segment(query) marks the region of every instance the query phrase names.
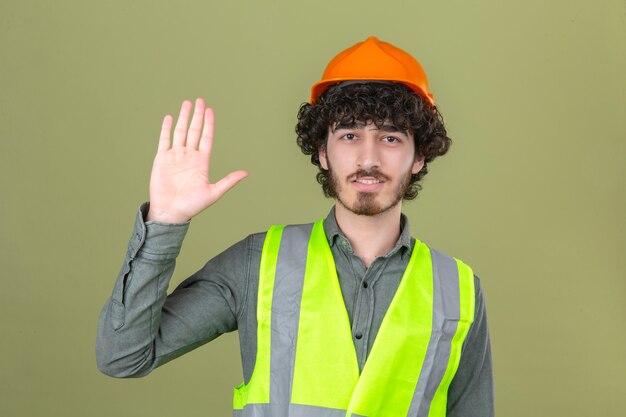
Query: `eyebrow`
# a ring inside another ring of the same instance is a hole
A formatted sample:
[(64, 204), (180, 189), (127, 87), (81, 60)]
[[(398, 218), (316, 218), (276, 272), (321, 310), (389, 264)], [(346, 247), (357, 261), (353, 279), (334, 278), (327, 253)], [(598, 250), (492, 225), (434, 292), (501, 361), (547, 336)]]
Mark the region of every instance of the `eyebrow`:
[(406, 131), (401, 129), (394, 125), (389, 124), (385, 124), (379, 128), (381, 129), (380, 130), (385, 132), (398, 133), (402, 133), (406, 134), (407, 133)]
[[(366, 124), (362, 122), (356, 122), (348, 124), (337, 123), (332, 130), (334, 132), (341, 129), (353, 129), (357, 128), (360, 129), (365, 128)], [(409, 133), (405, 130), (401, 129), (396, 126), (392, 124), (383, 124), (380, 128), (376, 128), (384, 132), (397, 133), (401, 133), (405, 134)]]
[(359, 122), (356, 122), (352, 123), (337, 123), (332, 126), (332, 132), (342, 129), (346, 129), (363, 128), (365, 125), (365, 123)]

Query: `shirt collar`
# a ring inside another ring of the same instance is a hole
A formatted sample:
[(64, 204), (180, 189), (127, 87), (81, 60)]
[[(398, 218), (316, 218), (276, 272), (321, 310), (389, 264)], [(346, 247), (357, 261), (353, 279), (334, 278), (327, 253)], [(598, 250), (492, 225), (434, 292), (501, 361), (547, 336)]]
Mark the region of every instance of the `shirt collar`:
[[(325, 233), (329, 244), (332, 247), (339, 245), (353, 254), (353, 250), (348, 240), (341, 231), (336, 221), (335, 212), (335, 208), (334, 204), (330, 211), (326, 217), (323, 224)], [(401, 249), (403, 256), (411, 251), (411, 236), (408, 218), (402, 213), (401, 214), (400, 224), (401, 232), (394, 248), (385, 256), (391, 256)]]

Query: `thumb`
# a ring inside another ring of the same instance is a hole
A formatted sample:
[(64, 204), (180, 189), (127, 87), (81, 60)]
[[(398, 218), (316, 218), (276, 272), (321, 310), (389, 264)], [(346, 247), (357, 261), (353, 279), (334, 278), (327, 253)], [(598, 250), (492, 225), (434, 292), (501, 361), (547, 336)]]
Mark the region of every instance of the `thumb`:
[(216, 199), (219, 198), (240, 181), (245, 178), (249, 175), (248, 171), (242, 170), (232, 172), (214, 184), (214, 188), (216, 195)]

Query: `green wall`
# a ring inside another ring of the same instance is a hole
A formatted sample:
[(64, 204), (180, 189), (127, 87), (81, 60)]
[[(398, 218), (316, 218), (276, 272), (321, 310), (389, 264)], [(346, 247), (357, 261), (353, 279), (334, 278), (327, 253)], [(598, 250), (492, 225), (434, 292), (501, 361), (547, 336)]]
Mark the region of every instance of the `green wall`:
[(250, 170), (250, 177), (192, 223), (171, 287), (201, 267), (205, 261), (238, 240), (273, 223), (305, 222), (324, 216), (330, 207), (314, 179), (315, 170), (295, 145), (295, 112), (333, 54), (373, 34), (414, 54), (424, 66), (455, 145), (449, 154), (432, 165), (421, 196), (404, 207), (416, 237), (471, 264), (481, 277), (487, 298), (495, 367), (498, 416), (615, 417), (624, 415), (626, 360), (625, 170), (626, 8), (624, 1), (332, 1), (42, 1), (0, 2), (0, 416), (229, 416), (232, 388), (242, 380), (237, 334), (227, 334), (139, 380), (115, 380), (97, 372), (94, 346), (98, 312), (109, 295), (123, 258), (137, 207), (148, 198), (148, 180), (163, 114), (177, 112), (181, 101), (203, 96), (216, 112), (216, 139), (212, 167), (215, 178), (240, 167)]

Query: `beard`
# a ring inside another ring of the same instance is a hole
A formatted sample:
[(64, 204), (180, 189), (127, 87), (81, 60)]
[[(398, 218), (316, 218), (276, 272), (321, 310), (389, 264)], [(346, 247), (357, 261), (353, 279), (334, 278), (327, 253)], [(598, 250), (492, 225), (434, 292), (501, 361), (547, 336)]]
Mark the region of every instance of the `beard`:
[[(401, 176), (397, 186), (393, 191), (392, 197), (390, 201), (385, 203), (377, 201), (378, 196), (378, 192), (369, 192), (359, 191), (353, 204), (344, 200), (341, 195), (342, 186), (331, 166), (328, 163), (328, 186), (331, 196), (335, 197), (339, 203), (348, 210), (357, 215), (374, 216), (385, 212), (393, 208), (400, 203), (411, 184), (412, 173), (410, 169)], [(373, 177), (384, 180), (389, 180), (389, 177), (381, 173), (377, 168), (365, 170), (361, 169), (350, 175), (346, 179), (349, 183), (351, 179), (361, 177)]]

